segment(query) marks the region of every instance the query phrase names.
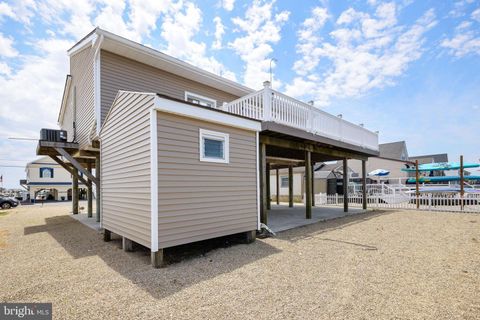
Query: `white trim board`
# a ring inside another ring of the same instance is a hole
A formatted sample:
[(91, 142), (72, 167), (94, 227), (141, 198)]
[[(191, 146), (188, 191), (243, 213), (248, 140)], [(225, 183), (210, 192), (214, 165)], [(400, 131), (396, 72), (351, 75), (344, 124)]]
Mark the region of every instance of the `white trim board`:
[(156, 96), (155, 98), (154, 109), (160, 111), (179, 115), (224, 125), (257, 132), (261, 130), (261, 123), (258, 121), (242, 118), (229, 114), (217, 111), (213, 109), (209, 110), (207, 107), (196, 106), (167, 99)]
[(158, 230), (158, 157), (157, 116), (157, 111), (154, 109), (150, 109), (150, 177), (151, 199), (151, 248), (150, 248), (152, 252), (157, 252), (159, 247)]

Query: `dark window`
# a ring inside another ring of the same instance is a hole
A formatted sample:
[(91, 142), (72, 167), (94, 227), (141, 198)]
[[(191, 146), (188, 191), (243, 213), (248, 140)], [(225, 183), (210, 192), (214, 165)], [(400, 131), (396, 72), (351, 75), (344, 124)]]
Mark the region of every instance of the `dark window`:
[(289, 184), (288, 177), (281, 177), (281, 187), (284, 188), (288, 188), (289, 186)]
[(204, 138), (204, 157), (209, 158), (224, 159), (224, 141), (222, 140), (217, 140), (208, 138)]

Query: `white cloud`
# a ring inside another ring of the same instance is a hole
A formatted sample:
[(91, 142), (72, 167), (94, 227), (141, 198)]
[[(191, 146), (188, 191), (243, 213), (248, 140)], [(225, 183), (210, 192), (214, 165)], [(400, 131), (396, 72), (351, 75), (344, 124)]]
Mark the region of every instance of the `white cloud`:
[[(283, 11), (277, 14), (272, 13), (274, 1), (263, 4), (257, 0), (246, 10), (244, 18), (236, 17), (231, 20), (238, 28), (237, 32), (245, 33), (228, 44), (240, 57), (246, 63), (244, 75), (244, 83), (253, 88), (260, 88), (263, 82), (269, 78), (269, 71), (270, 56), (273, 51), (272, 45), (281, 40), (281, 28), (289, 17), (289, 11)], [(278, 80), (275, 85), (278, 87)]]
[[(297, 50), (301, 57), (294, 65), (297, 76), (286, 88), (286, 93), (298, 97), (314, 98), (320, 106), (328, 104), (333, 97), (352, 97), (361, 95), (374, 88), (380, 88), (393, 84), (396, 78), (403, 74), (411, 62), (419, 59), (423, 51), (424, 34), (435, 25), (435, 15), (432, 9), (428, 11), (410, 27), (398, 26), (397, 11), (393, 3), (383, 3), (377, 7), (374, 15), (356, 11), (350, 8), (344, 11), (337, 20), (337, 25), (330, 33), (327, 39), (320, 38), (318, 30), (314, 30), (311, 26), (303, 24), (298, 34), (311, 32), (311, 36), (305, 39), (300, 36)], [(312, 14), (312, 18), (316, 17), (315, 8)]]
[(2, 2), (0, 4), (0, 17), (6, 16), (16, 21), (23, 23), (27, 27), (31, 25), (31, 18), (34, 16), (36, 8), (37, 8), (35, 0), (18, 0), (10, 3)]
[(235, 1), (236, 0), (221, 0), (221, 5), (224, 9), (228, 11), (232, 11), (234, 7)]
[(9, 58), (18, 56), (18, 52), (13, 46), (13, 40), (11, 37), (7, 37), (3, 35), (4, 34), (0, 32), (0, 57), (5, 57)]
[(222, 38), (225, 32), (225, 28), (220, 17), (216, 16), (213, 20), (213, 21), (215, 24), (215, 34), (214, 32), (215, 39), (212, 45), (212, 48), (215, 49), (221, 49), (222, 47)]
[(476, 9), (475, 11), (473, 11), (471, 15), (472, 19), (478, 21), (476, 22), (480, 22), (480, 8)]
[[(301, 60), (296, 61), (293, 68), (300, 75), (306, 75), (307, 73), (318, 65), (320, 57), (315, 52), (316, 47), (318, 46), (322, 38), (316, 34), (324, 25), (328, 18), (328, 11), (324, 8), (317, 7), (312, 10), (312, 16), (308, 18), (302, 23), (302, 27), (298, 32), (298, 41), (297, 50), (302, 56)], [(342, 15), (339, 19), (339, 21), (341, 17), (342, 21), (350, 19)]]
[(461, 22), (455, 29), (454, 35), (449, 38), (444, 38), (441, 43), (441, 46), (447, 49), (450, 54), (456, 57), (461, 57), (469, 55), (480, 55), (480, 32), (478, 28), (478, 22), (480, 22), (480, 8), (475, 10), (474, 10), (470, 16), (471, 20), (466, 20)]
[(10, 76), (12, 71), (10, 67), (5, 63), (4, 62), (0, 62), (0, 75)]
[(166, 53), (191, 63), (199, 67), (209, 71), (223, 76), (230, 79), (235, 80), (235, 74), (224, 67), (219, 61), (212, 57), (207, 56), (206, 45), (204, 42), (199, 42), (194, 40), (194, 36), (200, 31), (202, 23), (202, 12), (194, 3), (186, 3), (184, 7), (169, 12), (164, 18), (161, 28), (161, 36), (167, 42)]

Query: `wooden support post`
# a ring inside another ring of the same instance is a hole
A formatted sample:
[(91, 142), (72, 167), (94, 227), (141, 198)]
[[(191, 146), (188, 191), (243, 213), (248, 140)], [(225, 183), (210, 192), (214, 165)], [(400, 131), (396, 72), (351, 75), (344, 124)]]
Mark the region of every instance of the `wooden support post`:
[(311, 176), (312, 185), (311, 183), (312, 199), (312, 206), (315, 206), (315, 173), (314, 169), (315, 165), (316, 164), (312, 163)]
[(291, 164), (288, 169), (288, 191), (289, 207), (293, 207), (293, 167)]
[(248, 244), (253, 243), (256, 239), (256, 230), (251, 230), (253, 231), (248, 231), (244, 233), (244, 243)]
[(97, 155), (95, 160), (96, 190), (96, 222), (100, 222), (101, 218), (101, 203), (100, 201), (101, 195), (100, 180), (101, 182), (100, 175), (100, 165), (101, 167), (100, 159), (100, 155)]
[(464, 208), (464, 164), (463, 155), (461, 155), (460, 158), (460, 195), (461, 209), (463, 212)]
[(122, 237), (122, 249), (127, 252), (133, 252), (133, 241), (125, 237)]
[(344, 212), (348, 212), (348, 162), (347, 158), (344, 158), (343, 161), (343, 196)]
[(260, 145), (260, 150), (259, 154), (260, 158), (260, 165), (261, 189), (261, 202), (260, 219), (262, 223), (267, 224), (268, 211), (267, 206), (267, 185), (266, 150), (266, 145), (262, 143)]
[(268, 163), (266, 163), (266, 173), (267, 177), (266, 182), (267, 204), (267, 210), (270, 210), (271, 208), (271, 196), (270, 179), (270, 164)]
[(312, 189), (311, 191), (312, 183), (312, 175), (311, 152), (309, 151), (305, 151), (305, 201), (306, 215), (306, 219), (311, 219), (312, 217)]
[[(87, 188), (87, 198), (88, 202), (87, 207), (87, 214), (88, 218), (92, 218), (93, 214), (92, 215), (93, 207), (93, 197), (92, 180), (89, 179), (88, 181)], [(87, 169), (91, 174), (92, 170), (92, 166), (91, 163), (88, 163), (87, 168)]]
[(366, 177), (367, 176), (366, 169), (366, 161), (364, 160), (362, 160), (362, 206), (365, 211), (367, 208), (367, 202)]
[(79, 197), (78, 178), (78, 171), (74, 167), (72, 173), (72, 213), (74, 214), (78, 214), (79, 212)]
[(104, 229), (103, 238), (104, 241), (107, 242), (111, 241), (111, 231), (106, 229)]
[(276, 204), (279, 205), (280, 203), (280, 181), (279, 174), (279, 170), (277, 167), (276, 172)]
[(418, 166), (419, 166), (418, 160), (416, 160), (415, 163), (416, 169), (415, 173), (416, 179), (416, 207), (418, 210), (420, 205), (419, 198), (419, 193), (420, 195), (419, 188), (419, 170)]
[(151, 263), (154, 268), (161, 268), (166, 266), (166, 263), (163, 249), (159, 249), (158, 251), (154, 252), (152, 250), (151, 255)]

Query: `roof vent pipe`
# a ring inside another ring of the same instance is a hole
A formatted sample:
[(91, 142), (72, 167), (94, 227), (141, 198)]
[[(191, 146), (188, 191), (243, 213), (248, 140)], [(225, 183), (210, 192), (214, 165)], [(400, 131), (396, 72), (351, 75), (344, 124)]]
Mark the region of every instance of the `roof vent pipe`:
[(341, 119), (343, 118), (343, 115), (342, 114), (338, 114), (337, 117)]

